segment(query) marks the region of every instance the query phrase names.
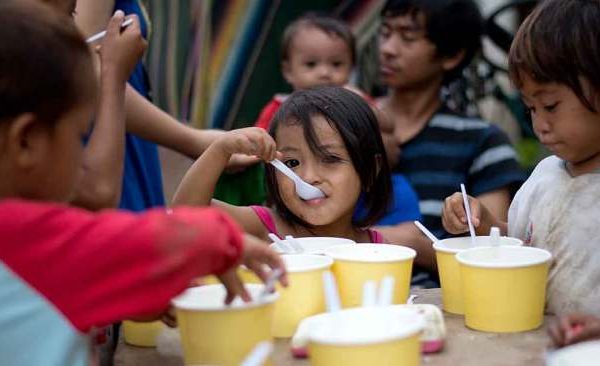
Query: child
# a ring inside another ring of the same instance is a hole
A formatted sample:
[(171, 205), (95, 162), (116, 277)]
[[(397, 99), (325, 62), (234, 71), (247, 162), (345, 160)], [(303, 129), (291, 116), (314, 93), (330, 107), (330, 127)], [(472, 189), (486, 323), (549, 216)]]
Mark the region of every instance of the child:
[[(245, 236), (227, 216), (215, 210), (174, 209), (167, 213), (159, 210), (140, 215), (106, 211), (96, 215), (60, 204), (68, 201), (76, 190), (82, 162), (82, 137), (87, 133), (97, 90), (88, 47), (69, 19), (48, 7), (30, 0), (5, 0), (0, 3), (0, 139), (0, 252), (0, 358), (5, 365), (86, 365), (89, 360), (89, 342), (85, 334), (92, 327), (105, 325), (126, 318), (158, 314), (168, 306), (171, 298), (185, 288), (193, 278), (211, 273), (218, 274), (228, 290), (227, 302), (237, 295), (249, 299), (235, 273), (235, 265), (241, 260), (263, 277), (262, 264), (283, 269), (282, 261), (263, 242), (249, 236)], [(109, 32), (118, 31), (121, 25), (112, 20)]]
[[(358, 242), (382, 242), (382, 236), (369, 228), (385, 211), (390, 195), (390, 176), (384, 149), (375, 116), (366, 102), (356, 94), (341, 87), (324, 87), (294, 92), (283, 104), (274, 117), (269, 136), (262, 128), (250, 128), (231, 131), (211, 145), (186, 174), (174, 198), (174, 204), (206, 205), (210, 203), (215, 184), (230, 156), (234, 153), (256, 155), (269, 162), (277, 156), (304, 180), (322, 190), (326, 198), (303, 201), (297, 195), (291, 180), (267, 166), (267, 180), (268, 190), (274, 202), (274, 209), (259, 206), (237, 207), (218, 202), (213, 202), (232, 215), (248, 233), (266, 239), (271, 232), (281, 237), (288, 235), (301, 237), (308, 236), (333, 236), (350, 238)], [(368, 213), (359, 220), (353, 220), (354, 207), (362, 193)]]
[[(281, 67), (284, 78), (292, 87), (296, 91), (324, 85), (343, 86), (349, 82), (350, 76), (355, 60), (355, 40), (350, 28), (342, 21), (330, 16), (309, 13), (296, 20), (286, 27), (282, 38), (281, 51)], [(263, 109), (255, 125), (268, 130), (273, 117), (287, 96), (278, 93)]]
[[(387, 0), (381, 13), (382, 21), (379, 36), (379, 59), (382, 82), (388, 87), (388, 95), (378, 101), (378, 106), (393, 119), (395, 127), (395, 137), (402, 151), (398, 164), (393, 171), (404, 174), (417, 192), (423, 223), (440, 239), (450, 236), (443, 228), (441, 220), (443, 199), (453, 193), (460, 183), (465, 183), (468, 191), (487, 203), (499, 217), (505, 217), (510, 201), (511, 192), (515, 190), (523, 179), (514, 151), (504, 133), (494, 126), (483, 121), (458, 115), (445, 106), (441, 100), (442, 88), (459, 76), (479, 49), (482, 26), (481, 15), (475, 2), (471, 0)], [(430, 263), (435, 263), (431, 244), (414, 226), (412, 238), (405, 238), (392, 227), (385, 231), (385, 235), (415, 243), (418, 253), (430, 258)], [(430, 267), (421, 272), (427, 287), (436, 276), (436, 268)]]
[[(547, 293), (547, 309), (548, 313), (585, 312), (600, 316), (600, 292), (597, 287), (600, 280), (599, 251), (600, 231), (597, 219), (600, 213), (598, 202), (600, 195), (600, 76), (600, 3), (596, 1), (574, 0), (548, 0), (541, 3), (521, 26), (513, 42), (509, 56), (509, 70), (511, 79), (519, 89), (523, 100), (530, 111), (534, 130), (541, 143), (555, 154), (539, 163), (530, 177), (520, 189), (511, 204), (507, 222), (494, 215), (481, 200), (470, 198), (474, 224), (478, 234), (487, 234), (491, 226), (497, 226), (510, 236), (520, 238), (527, 244), (549, 250), (555, 257), (550, 269)], [(466, 231), (465, 215), (460, 195), (456, 194), (446, 199), (444, 207), (444, 225), (449, 232), (458, 233)]]

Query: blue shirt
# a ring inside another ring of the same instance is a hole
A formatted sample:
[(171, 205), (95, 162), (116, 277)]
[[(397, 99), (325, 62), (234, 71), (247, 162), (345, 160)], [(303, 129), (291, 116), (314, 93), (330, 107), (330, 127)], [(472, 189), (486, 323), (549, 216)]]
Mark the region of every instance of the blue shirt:
[[(140, 211), (157, 206), (163, 206), (165, 202), (162, 183), (161, 167), (156, 144), (127, 133), (126, 139), (123, 184), (121, 200), (118, 207), (134, 211)], [(136, 66), (128, 81), (133, 88), (146, 98), (150, 100), (150, 87), (148, 78), (143, 64), (139, 62)], [(147, 38), (148, 23), (144, 13), (138, 1), (134, 0), (115, 0), (115, 10), (121, 9), (127, 14), (137, 14), (140, 20), (142, 33)]]
[[(393, 189), (392, 201), (384, 217), (382, 217), (375, 225), (382, 226), (387, 226), (394, 225), (408, 221), (421, 220), (421, 215), (419, 211), (419, 204), (417, 195), (406, 178), (401, 174), (392, 174), (392, 191)], [(355, 213), (355, 217), (364, 217), (366, 214), (366, 210), (362, 196), (357, 203)]]

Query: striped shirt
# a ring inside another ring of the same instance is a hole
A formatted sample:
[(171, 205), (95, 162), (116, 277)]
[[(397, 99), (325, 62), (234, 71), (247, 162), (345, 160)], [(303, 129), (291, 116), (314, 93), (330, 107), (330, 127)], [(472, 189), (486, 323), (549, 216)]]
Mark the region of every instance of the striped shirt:
[(506, 187), (514, 194), (526, 177), (519, 165), (516, 154), (507, 137), (499, 128), (481, 120), (463, 117), (453, 114), (447, 108), (442, 108), (433, 117), (423, 130), (412, 139), (401, 146), (402, 151), (400, 160), (395, 171), (405, 175), (416, 191), (419, 198), (419, 207), (425, 224), (439, 239), (451, 236), (442, 228), (441, 215), (444, 199), (460, 189), (460, 184), (464, 183), (469, 195), (476, 196)]

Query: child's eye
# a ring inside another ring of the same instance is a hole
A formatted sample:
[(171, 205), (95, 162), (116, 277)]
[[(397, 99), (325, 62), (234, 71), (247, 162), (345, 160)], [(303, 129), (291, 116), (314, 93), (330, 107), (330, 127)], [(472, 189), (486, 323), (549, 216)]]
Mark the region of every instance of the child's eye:
[(337, 163), (343, 160), (339, 157), (335, 155), (327, 155), (322, 158), (322, 160), (323, 162), (329, 164)]
[(336, 68), (337, 68), (341, 67), (344, 63), (341, 61), (336, 61), (331, 64)]
[(544, 106), (544, 110), (551, 113), (555, 111), (556, 108), (559, 103), (557, 101), (556, 103), (549, 105)]
[(383, 25), (379, 28), (379, 35), (384, 38), (388, 38), (391, 34), (391, 31), (389, 26)]
[(309, 68), (314, 68), (316, 66), (316, 62), (312, 61), (308, 61), (310, 62), (305, 62), (305, 66)]
[(289, 160), (284, 160), (284, 164), (290, 168), (298, 167), (297, 166), (301, 163), (296, 159), (287, 159)]
[(417, 37), (411, 32), (402, 32), (401, 35), (401, 39), (405, 42), (413, 42), (417, 40)]

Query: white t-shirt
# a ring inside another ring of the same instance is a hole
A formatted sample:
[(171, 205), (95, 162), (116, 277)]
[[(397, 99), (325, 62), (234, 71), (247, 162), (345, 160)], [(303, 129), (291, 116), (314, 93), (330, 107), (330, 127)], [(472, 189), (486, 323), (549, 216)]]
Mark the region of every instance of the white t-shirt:
[(508, 222), (508, 235), (514, 237), (521, 238), (526, 244), (548, 250), (553, 254), (553, 262), (550, 269), (547, 291), (547, 309), (548, 313), (583, 312), (600, 316), (600, 171), (575, 177), (570, 176), (563, 161), (554, 155), (540, 162), (530, 177), (517, 193), (509, 209)]

